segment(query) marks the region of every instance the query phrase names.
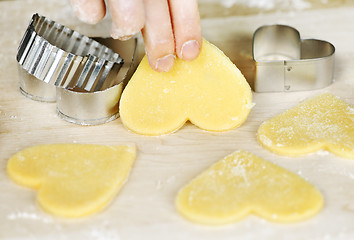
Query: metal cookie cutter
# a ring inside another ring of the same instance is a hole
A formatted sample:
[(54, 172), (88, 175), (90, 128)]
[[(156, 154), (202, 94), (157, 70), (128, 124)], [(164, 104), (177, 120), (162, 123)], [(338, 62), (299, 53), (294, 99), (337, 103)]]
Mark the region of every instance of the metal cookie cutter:
[[(18, 48), (17, 60), (20, 65), (20, 90), (26, 96), (36, 100), (50, 102), (57, 101), (57, 109), (59, 116), (68, 121), (79, 124), (86, 125), (100, 124), (118, 118), (118, 104), (120, 96), (129, 74), (133, 72), (132, 65), (137, 43), (136, 38), (124, 43), (115, 43), (120, 50), (124, 49), (121, 54), (127, 61), (123, 61), (122, 57), (103, 44), (44, 17), (34, 14)], [(101, 42), (106, 40), (100, 38)]]
[(331, 43), (316, 39), (301, 39), (300, 34), (297, 30), (289, 26), (283, 25), (265, 25), (256, 30), (253, 37), (253, 58), (255, 62), (255, 71), (254, 88), (256, 92), (271, 92), (294, 91), (298, 91), (319, 89), (329, 85), (333, 82), (334, 72), (334, 58), (335, 48)]

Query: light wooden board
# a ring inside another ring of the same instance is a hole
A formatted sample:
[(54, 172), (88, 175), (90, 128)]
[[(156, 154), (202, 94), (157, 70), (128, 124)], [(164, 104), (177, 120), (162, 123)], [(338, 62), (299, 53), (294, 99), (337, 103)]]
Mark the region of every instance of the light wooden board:
[[(304, 99), (325, 92), (330, 92), (340, 97), (349, 103), (354, 104), (354, 38), (353, 7), (260, 15), (224, 18), (204, 19), (202, 23), (204, 37), (217, 45), (239, 66), (249, 80), (252, 79), (253, 65), (251, 55), (251, 41), (254, 30), (261, 25), (276, 23), (288, 24), (297, 28), (304, 37), (312, 37), (328, 40), (336, 46), (336, 60), (335, 83), (329, 87), (316, 91), (289, 93), (253, 93), (253, 100), (256, 104), (246, 122), (240, 127), (234, 130), (222, 133), (214, 133), (202, 131), (188, 123), (179, 132), (161, 137), (147, 137), (134, 134), (124, 128), (119, 119), (104, 125), (85, 127), (68, 123), (58, 118), (55, 111), (55, 104), (36, 102), (26, 98), (19, 93), (18, 86), (17, 63), (15, 59), (16, 50), (22, 35), (32, 13), (37, 12), (90, 35), (104, 35), (108, 33), (108, 21), (104, 21), (101, 27), (94, 26), (87, 28), (75, 19), (65, 1), (49, 3), (32, 1), (10, 2), (0, 2), (1, 13), (0, 64), (0, 239), (155, 239), (204, 239), (350, 239), (354, 238), (354, 161), (340, 158), (323, 152), (296, 158), (280, 157), (262, 148), (256, 139), (255, 134), (258, 127), (263, 121), (280, 113), (289, 108), (294, 106)], [(325, 208), (316, 216), (306, 221), (294, 224), (274, 224), (254, 216), (230, 225), (218, 227), (201, 226), (187, 221), (176, 212), (174, 205), (175, 196), (180, 188), (199, 173), (224, 156), (238, 149), (244, 149), (300, 175), (318, 187), (325, 197)], [(6, 175), (7, 160), (16, 152), (26, 147), (49, 143), (77, 143), (116, 144), (135, 143), (139, 151), (133, 170), (128, 181), (120, 193), (104, 211), (88, 218), (77, 220), (60, 219), (43, 212), (36, 204), (34, 191), (15, 185)]]

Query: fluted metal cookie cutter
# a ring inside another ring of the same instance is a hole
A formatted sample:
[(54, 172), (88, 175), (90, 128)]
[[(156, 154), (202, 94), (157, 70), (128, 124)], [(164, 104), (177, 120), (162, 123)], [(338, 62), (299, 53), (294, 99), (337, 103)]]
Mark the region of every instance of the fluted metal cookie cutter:
[(137, 40), (133, 39), (127, 42), (115, 42), (121, 55), (128, 61), (124, 61), (120, 55), (98, 41), (108, 41), (103, 39), (97, 41), (70, 29), (45, 17), (34, 14), (19, 46), (17, 55), (20, 77), (19, 81), (21, 92), (31, 99), (48, 102), (57, 102), (57, 109), (59, 116), (68, 121), (79, 124), (86, 125), (100, 124), (118, 118), (118, 104), (122, 90), (133, 69), (133, 60), (136, 50)]
[(255, 67), (254, 90), (257, 92), (271, 92), (294, 91), (299, 91), (319, 89), (328, 86), (333, 82), (334, 74), (334, 61), (335, 47), (330, 43), (326, 41), (315, 39), (301, 39), (300, 34), (295, 28), (285, 25), (265, 25), (256, 30), (253, 37), (253, 58), (255, 62)]

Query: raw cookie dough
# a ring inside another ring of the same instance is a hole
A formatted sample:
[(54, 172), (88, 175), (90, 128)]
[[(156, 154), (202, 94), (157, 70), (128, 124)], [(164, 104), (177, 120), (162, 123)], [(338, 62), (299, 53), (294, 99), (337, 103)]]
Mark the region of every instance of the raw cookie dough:
[(189, 220), (202, 224), (217, 225), (230, 223), (239, 220), (252, 213), (269, 220), (277, 222), (290, 222), (302, 220), (314, 215), (323, 207), (323, 199), (320, 192), (312, 185), (297, 175), (290, 172), (276, 165), (262, 159), (246, 151), (239, 151), (227, 156), (202, 173), (193, 180), (180, 191), (177, 197), (176, 205), (179, 212)]
[(28, 187), (38, 189), (37, 199), (40, 206), (46, 211), (52, 214), (64, 217), (80, 217), (92, 214), (100, 210), (104, 207), (112, 200), (128, 177), (131, 168), (135, 158), (136, 152), (135, 147), (131, 146), (112, 146), (96, 145), (74, 144), (54, 144), (50, 145), (41, 145), (27, 148), (15, 154), (9, 161), (7, 167), (7, 171), (10, 178), (19, 184)]
[(139, 134), (150, 135), (160, 135), (170, 133), (177, 130), (188, 120), (199, 127), (206, 130), (213, 131), (224, 131), (232, 129), (243, 123), (246, 119), (250, 110), (252, 96), (250, 88), (244, 77), (234, 64), (215, 46), (204, 40), (201, 52), (197, 59), (193, 61), (183, 61), (177, 58), (173, 70), (167, 73), (158, 73), (151, 69), (145, 56), (137, 70), (129, 82), (122, 95), (120, 102), (120, 116), (123, 123), (128, 129)]
[(329, 151), (341, 157), (354, 159), (354, 108), (337, 97), (326, 93), (304, 101), (299, 105), (271, 119), (264, 122), (258, 129), (258, 139), (264, 147), (278, 154), (290, 156), (296, 156), (324, 149)]

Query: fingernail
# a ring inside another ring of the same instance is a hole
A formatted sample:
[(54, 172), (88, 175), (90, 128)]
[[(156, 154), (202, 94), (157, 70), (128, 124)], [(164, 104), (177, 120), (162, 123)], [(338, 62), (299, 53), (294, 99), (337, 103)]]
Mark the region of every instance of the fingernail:
[(98, 23), (98, 18), (94, 16), (91, 16), (81, 11), (76, 11), (75, 13), (79, 20), (85, 23), (90, 24), (94, 24)]
[(135, 31), (131, 29), (127, 29), (123, 30), (119, 28), (118, 28), (113, 24), (112, 23), (111, 32), (111, 37), (115, 39), (124, 40), (122, 41), (130, 39), (133, 35), (137, 33), (139, 31)]
[(72, 4), (73, 9), (76, 15), (80, 21), (90, 24), (95, 24), (99, 22), (102, 17), (99, 12), (95, 11), (86, 11), (85, 8), (84, 10), (80, 4)]
[(130, 39), (130, 37), (131, 39), (133, 35), (127, 35), (125, 36), (119, 37), (118, 39), (122, 41), (125, 41)]
[(171, 54), (169, 54), (165, 56), (158, 59), (157, 60), (155, 66), (155, 70), (161, 72), (167, 72), (171, 70), (174, 64), (175, 60), (175, 55)]
[(195, 40), (192, 40), (185, 42), (182, 47), (181, 51), (181, 55), (183, 60), (192, 60), (196, 58), (199, 54), (200, 47), (197, 41)]

